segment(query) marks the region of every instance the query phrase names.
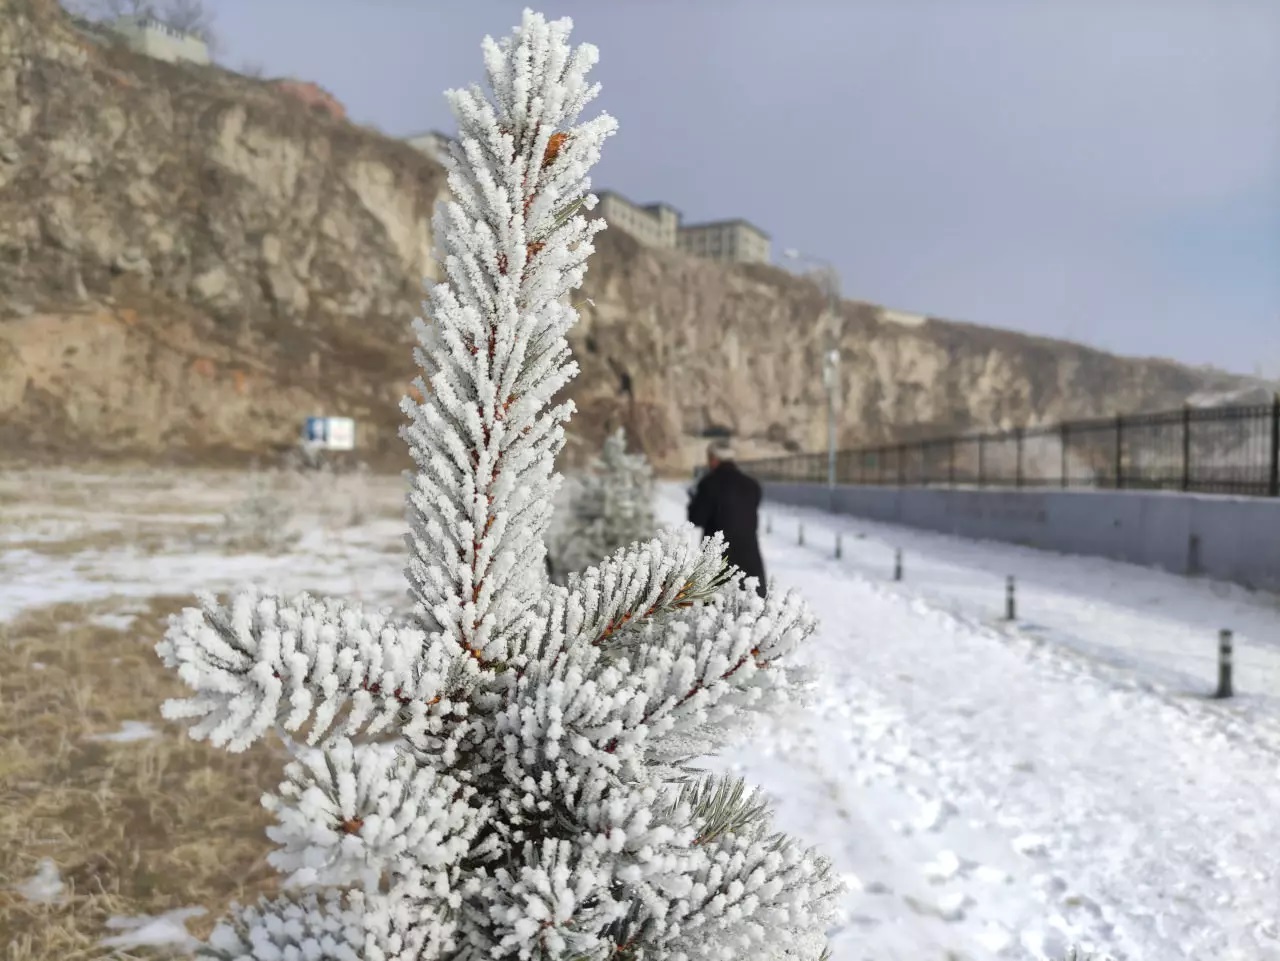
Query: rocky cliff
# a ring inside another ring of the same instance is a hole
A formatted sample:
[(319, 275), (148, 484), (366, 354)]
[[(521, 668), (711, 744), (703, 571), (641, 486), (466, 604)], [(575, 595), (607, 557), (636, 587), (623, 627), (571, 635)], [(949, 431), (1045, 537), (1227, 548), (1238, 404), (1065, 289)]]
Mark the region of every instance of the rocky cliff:
[[(414, 373), (408, 349), (408, 320), (420, 310), (422, 279), (432, 277), (430, 213), (446, 186), (436, 163), (401, 143), (326, 113), (308, 110), (279, 87), (212, 67), (165, 64), (130, 53), (75, 27), (52, 0), (0, 0), (0, 455), (53, 458), (120, 455), (199, 460), (257, 457), (293, 444), (303, 415), (322, 412), (356, 417), (362, 453), (373, 462), (395, 463), (400, 455), (398, 402)], [(770, 267), (717, 265), (674, 252), (649, 250), (616, 229), (602, 233), (582, 297), (591, 299), (572, 339), (583, 371), (571, 391), (580, 408), (567, 454), (573, 460), (619, 423), (629, 426), (660, 466), (685, 471), (707, 431), (729, 429), (749, 455), (821, 446), (824, 435), (819, 336), (813, 326), (823, 301), (815, 286)], [(907, 325), (871, 305), (846, 302), (840, 440), (849, 444), (966, 428), (1174, 406), (1195, 392), (1234, 389), (1240, 379), (1156, 361), (1120, 359), (1074, 345), (937, 320)]]

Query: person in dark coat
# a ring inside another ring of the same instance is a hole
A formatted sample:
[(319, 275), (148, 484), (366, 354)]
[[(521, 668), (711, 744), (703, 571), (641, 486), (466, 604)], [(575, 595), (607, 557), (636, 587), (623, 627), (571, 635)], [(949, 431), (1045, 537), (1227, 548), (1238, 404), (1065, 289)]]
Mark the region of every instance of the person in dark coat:
[(697, 483), (688, 506), (688, 520), (703, 530), (705, 537), (721, 532), (726, 543), (726, 561), (746, 574), (757, 578), (759, 595), (764, 596), (766, 588), (765, 571), (757, 537), (759, 508), (762, 500), (762, 490), (758, 482), (740, 470), (735, 463), (732, 449), (725, 442), (713, 442), (708, 449), (708, 471)]

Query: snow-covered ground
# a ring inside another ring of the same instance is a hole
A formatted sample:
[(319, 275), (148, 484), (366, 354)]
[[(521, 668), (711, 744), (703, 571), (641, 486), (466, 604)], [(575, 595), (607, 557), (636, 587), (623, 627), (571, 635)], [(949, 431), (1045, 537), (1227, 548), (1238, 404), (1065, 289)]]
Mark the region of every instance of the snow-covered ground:
[[(815, 706), (775, 722), (725, 761), (776, 797), (779, 825), (826, 848), (851, 882), (847, 919), (833, 942), (838, 961), (1031, 958), (1060, 958), (1072, 942), (1133, 961), (1270, 961), (1280, 958), (1280, 743), (1269, 720), (1266, 684), (1243, 667), (1241, 680), (1251, 696), (1236, 702), (1210, 702), (1190, 692), (1208, 688), (1211, 671), (1189, 668), (1194, 638), (1212, 653), (1218, 622), (1256, 642), (1277, 619), (1273, 601), (1124, 565), (958, 541), (804, 511), (773, 509), (773, 533), (762, 538), (771, 578), (805, 593), (823, 624), (807, 655), (819, 669), (823, 688)], [(1006, 573), (1019, 576), (1022, 629), (1000, 627)], [(663, 519), (679, 520), (685, 502), (680, 487), (663, 489)], [(906, 578), (891, 581), (894, 545), (905, 551)], [(1185, 658), (1170, 669), (1156, 655), (1181, 645)], [(844, 558), (833, 558), (834, 530), (844, 530)], [(1272, 664), (1273, 650), (1257, 649), (1258, 664)], [(797, 545), (798, 521), (805, 521), (807, 546)]]
[[(1233, 685), (1238, 696), (1231, 713), (1246, 713), (1254, 723), (1280, 725), (1280, 596), (1207, 579), (1194, 579), (1110, 560), (1051, 553), (999, 542), (982, 542), (771, 503), (767, 510), (773, 532), (764, 536), (769, 545), (795, 544), (800, 524), (813, 554), (834, 557), (835, 533), (841, 533), (841, 568), (877, 582), (890, 581), (896, 550), (902, 550), (904, 578), (899, 591), (928, 601), (930, 605), (1022, 637), (1035, 638), (1085, 654), (1094, 660), (1130, 671), (1136, 679), (1153, 681), (1190, 696), (1212, 693), (1217, 687), (1219, 630), (1233, 631)], [(1004, 621), (1006, 577), (1015, 577), (1017, 619), (1012, 625)]]
[[(980, 543), (772, 506), (773, 530), (762, 538), (769, 573), (778, 586), (799, 588), (820, 616), (821, 628), (805, 655), (818, 667), (822, 687), (814, 705), (774, 720), (722, 760), (775, 797), (779, 826), (825, 848), (850, 884), (846, 917), (834, 937), (833, 961), (1060, 960), (1069, 944), (1100, 948), (1125, 961), (1280, 961), (1280, 646), (1280, 604), (1266, 596), (1100, 560), (1054, 556), (1006, 545)], [(384, 514), (343, 528), (298, 518), (303, 540), (283, 555), (223, 552), (176, 532), (164, 546), (92, 537), (140, 523), (137, 513), (103, 504), (33, 512), (19, 503), (0, 511), (0, 622), (26, 608), (64, 601), (116, 600), (96, 616), (127, 624), (141, 599), (251, 581), (356, 597), (376, 605), (403, 603), (401, 522)], [(153, 943), (184, 944), (186, 913), (117, 920), (102, 935), (113, 946)], [(1237, 631), (1237, 699), (1208, 701), (1215, 677), (1214, 647), (1219, 626)], [(194, 507), (190, 515), (158, 510), (149, 518), (159, 531), (178, 518), (210, 521), (225, 501), (197, 486), (191, 497), (174, 487), (168, 499)], [(145, 744), (155, 731), (145, 718), (103, 733), (107, 740)], [(50, 866), (41, 865), (25, 896), (57, 898), (60, 888)], [(665, 522), (683, 519), (683, 489), (663, 486), (659, 512)], [(1019, 622), (1001, 622), (1006, 574), (1018, 575)], [(81, 550), (42, 549), (68, 536), (88, 539)], [(904, 550), (906, 577), (890, 580), (895, 546)], [(843, 558), (831, 557), (835, 531), (843, 532)], [(795, 543), (803, 519), (807, 546)]]
[[(196, 474), (169, 476), (156, 472), (163, 481), (131, 498), (116, 494), (116, 505), (96, 502), (111, 479), (88, 475), (78, 478), (82, 503), (50, 504), (37, 496), (29, 503), (0, 504), (0, 623), (27, 609), (55, 603), (84, 603), (109, 599), (147, 598), (160, 594), (192, 596), (198, 591), (228, 592), (246, 583), (270, 584), (286, 592), (305, 590), (357, 599), (374, 606), (404, 604), (402, 519), (382, 515), (349, 525), (333, 521), (341, 505), (308, 503), (309, 488), (301, 483), (278, 494), (294, 511), (286, 526), (299, 538), (289, 549), (278, 552), (222, 549), (196, 528), (221, 521), (221, 509), (232, 508), (256, 490), (251, 484)], [(396, 505), (398, 480), (379, 479), (367, 492), (383, 507)], [(191, 510), (157, 511), (145, 508), (147, 498), (159, 498)], [(79, 547), (74, 541), (104, 534), (118, 535)], [(105, 617), (128, 621), (131, 611), (124, 602), (117, 613)], [(60, 540), (73, 543), (74, 550), (58, 550)]]
[[(15, 616), (21, 609), (60, 602), (87, 602), (115, 596), (146, 598), (156, 594), (191, 595), (204, 590), (223, 593), (250, 582), (273, 584), (286, 591), (306, 590), (358, 599), (376, 605), (402, 602), (405, 594), (401, 559), (388, 553), (384, 545), (393, 544), (405, 526), (399, 521), (381, 521), (365, 527), (339, 531), (307, 529), (296, 546), (281, 554), (248, 553), (232, 554), (194, 546), (157, 552), (122, 546), (81, 550), (71, 557), (52, 555), (31, 548), (0, 550), (0, 620)], [(158, 568), (163, 567), (163, 581), (156, 580)]]

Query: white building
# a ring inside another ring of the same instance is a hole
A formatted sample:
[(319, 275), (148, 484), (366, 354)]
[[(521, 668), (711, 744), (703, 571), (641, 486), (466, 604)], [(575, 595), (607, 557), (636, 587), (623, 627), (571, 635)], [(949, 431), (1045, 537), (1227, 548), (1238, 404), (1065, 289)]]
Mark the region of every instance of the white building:
[(174, 28), (154, 17), (145, 15), (118, 17), (107, 25), (110, 31), (121, 38), (133, 50), (160, 60), (172, 63), (184, 61), (208, 66), (211, 60), (207, 43), (200, 37)]
[(878, 318), (881, 323), (897, 324), (903, 326), (914, 327), (923, 326), (928, 320), (928, 316), (904, 311), (893, 310), (881, 307), (878, 312)]
[(681, 213), (672, 207), (661, 203), (637, 205), (616, 192), (603, 190), (598, 192), (599, 202), (592, 212), (592, 216), (603, 217), (610, 226), (626, 232), (645, 245), (669, 249), (675, 248)]
[(604, 190), (598, 193), (600, 201), (592, 215), (604, 217), (611, 227), (623, 230), (645, 245), (669, 249), (679, 249), (701, 257), (727, 262), (769, 262), (771, 256), (769, 236), (743, 219), (681, 226), (681, 212), (665, 203), (637, 205), (616, 192)]
[(410, 136), (404, 138), (405, 142), (441, 163), (448, 154), (449, 146), (452, 142), (452, 138), (437, 130), (431, 130)]
[(733, 219), (685, 226), (678, 231), (677, 244), (678, 248), (697, 256), (724, 262), (745, 263), (769, 263), (771, 259), (770, 237), (744, 219)]

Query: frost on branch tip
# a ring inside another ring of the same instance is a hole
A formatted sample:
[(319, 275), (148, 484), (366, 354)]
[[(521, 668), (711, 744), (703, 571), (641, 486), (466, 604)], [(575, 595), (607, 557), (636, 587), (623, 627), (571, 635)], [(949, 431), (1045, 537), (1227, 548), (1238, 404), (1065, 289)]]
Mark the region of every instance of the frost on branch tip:
[(562, 586), (548, 583), (543, 560), (557, 478), (553, 467), (573, 405), (555, 399), (576, 373), (566, 335), (578, 317), (565, 295), (581, 284), (599, 222), (583, 216), (594, 204), (588, 175), (615, 123), (607, 116), (578, 120), (597, 89), (587, 78), (596, 50), (568, 45), (569, 25), (527, 12), (511, 37), (483, 45), (489, 87), (449, 92), (459, 131), (448, 165), (452, 200), (438, 206), (434, 224), (445, 281), (431, 288), (418, 334), (416, 399), (406, 399), (404, 436), (417, 469), (409, 477), (406, 580), (412, 611), (398, 618), (339, 600), (250, 589), (224, 602), (208, 596), (172, 620), (156, 651), (190, 691), (162, 708), (166, 717), (188, 723), (191, 736), (237, 752), (276, 732), (293, 756), (277, 789), (262, 800), (272, 816), (270, 863), (286, 877), (283, 893), (231, 911), (199, 951), (225, 961), (392, 961), (510, 959), (718, 961), (820, 957), (839, 889), (824, 858), (770, 829), (764, 801), (743, 784), (697, 773), (697, 759), (742, 733), (744, 720), (787, 702), (799, 688), (788, 659), (815, 627), (799, 597), (775, 591), (763, 599), (724, 560), (723, 540), (694, 538), (689, 529), (621, 534)]
[(376, 733), (392, 725), (405, 732), (422, 727), (431, 717), (466, 708), (447, 699), (447, 692), (463, 686), (467, 660), (458, 646), (445, 643), (428, 644), (426, 635), (416, 625), (395, 625), (384, 615), (331, 599), (319, 600), (304, 593), (288, 600), (252, 589), (235, 596), (225, 607), (209, 594), (200, 596), (201, 608), (189, 608), (173, 618), (157, 651), (166, 667), (174, 669), (195, 695), (165, 702), (162, 715), (171, 720), (192, 720), (191, 737), (240, 752), (280, 723), (290, 733), (310, 725), (309, 742), (315, 743), (326, 734)]
[(569, 23), (527, 15), (517, 35), (484, 46), (493, 104), (478, 86), (448, 93), (460, 128), (448, 175), (453, 200), (437, 209), (436, 231), (447, 281), (432, 288), (427, 311), (432, 323), (418, 324), (421, 401), (404, 402), (411, 421), (404, 433), (419, 469), (410, 498), (411, 557), (408, 571), (413, 599), (480, 659), (490, 663), (508, 658), (524, 611), (541, 595), (545, 535), (556, 485), (552, 467), (573, 405), (550, 400), (576, 374), (565, 335), (578, 316), (561, 298), (580, 285), (600, 221), (589, 221), (578, 212), (592, 205), (588, 173), (616, 124), (606, 115), (578, 124), (578, 115), (599, 89), (585, 78), (597, 58), (593, 47), (568, 47)]
[(750, 714), (780, 707), (805, 681), (779, 663), (813, 632), (814, 620), (796, 594), (772, 594), (763, 599), (739, 580), (725, 586), (710, 600), (668, 607), (661, 616), (643, 616), (604, 644), (599, 618), (569, 646), (551, 645), (523, 668), (504, 712), (498, 716), (498, 734), (508, 746), (507, 771), (532, 768), (544, 772), (538, 780), (521, 782), (528, 798), (565, 805), (570, 811), (603, 797), (615, 779), (640, 780), (717, 749), (741, 731)]
[(270, 862), (296, 885), (340, 886), (382, 876), (385, 871), (406, 863), (438, 870), (458, 864), (469, 852), (490, 809), (482, 803), (471, 803), (476, 792), (387, 745), (357, 745), (348, 740), (336, 740), (323, 750), (303, 750), (287, 768), (278, 794), (264, 796), (263, 805), (277, 816), (277, 823), (266, 834), (282, 847), (270, 856)]

